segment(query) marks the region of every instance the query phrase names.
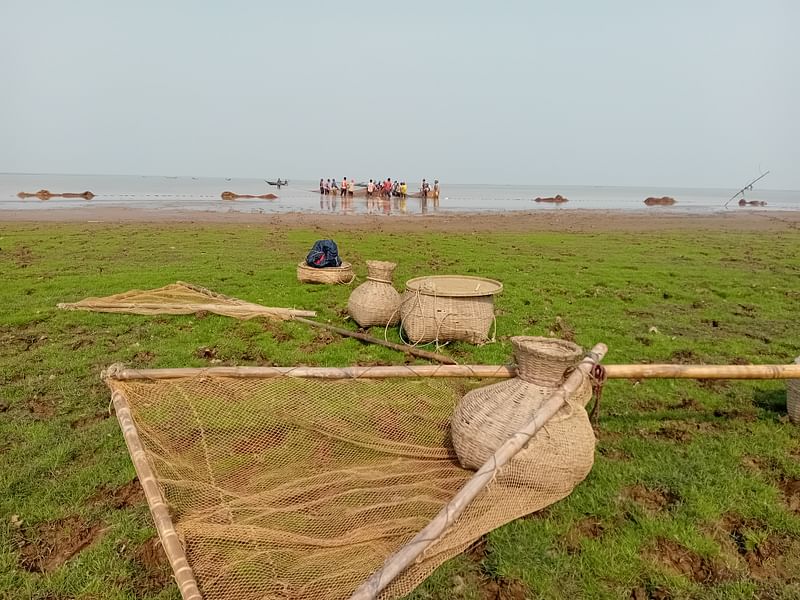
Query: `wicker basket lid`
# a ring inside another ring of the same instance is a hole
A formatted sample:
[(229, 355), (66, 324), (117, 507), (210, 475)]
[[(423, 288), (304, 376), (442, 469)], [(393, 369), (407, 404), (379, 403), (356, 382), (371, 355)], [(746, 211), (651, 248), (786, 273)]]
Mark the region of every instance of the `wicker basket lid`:
[(438, 275), (414, 278), (406, 282), (406, 288), (411, 291), (426, 295), (448, 297), (477, 297), (497, 294), (502, 291), (503, 285), (498, 281), (486, 278), (469, 276), (451, 275)]

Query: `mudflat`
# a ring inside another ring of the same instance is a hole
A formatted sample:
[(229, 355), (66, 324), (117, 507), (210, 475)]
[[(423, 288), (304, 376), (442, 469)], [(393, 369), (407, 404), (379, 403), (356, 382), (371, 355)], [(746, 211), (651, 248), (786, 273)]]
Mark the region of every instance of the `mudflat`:
[(511, 211), (499, 213), (441, 213), (436, 215), (396, 216), (354, 214), (270, 213), (150, 210), (119, 208), (82, 207), (74, 209), (18, 210), (0, 212), (0, 222), (52, 222), (75, 223), (83, 222), (168, 224), (173, 223), (220, 223), (269, 225), (282, 229), (310, 229), (321, 228), (340, 231), (419, 232), (431, 231), (460, 233), (479, 232), (534, 232), (538, 231), (583, 232), (620, 232), (688, 230), (774, 232), (800, 229), (800, 211), (777, 211), (734, 209), (726, 212), (697, 214), (658, 209), (633, 212), (588, 210)]

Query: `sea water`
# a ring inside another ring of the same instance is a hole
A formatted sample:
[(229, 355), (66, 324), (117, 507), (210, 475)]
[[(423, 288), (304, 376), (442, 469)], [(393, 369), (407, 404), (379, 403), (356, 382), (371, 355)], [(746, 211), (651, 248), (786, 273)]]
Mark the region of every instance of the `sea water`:
[[(0, 210), (41, 210), (87, 206), (104, 208), (117, 207), (152, 210), (229, 211), (274, 213), (299, 212), (406, 214), (423, 214), (469, 212), (583, 209), (635, 211), (639, 210), (707, 213), (725, 210), (723, 205), (737, 192), (736, 188), (627, 187), (471, 184), (442, 182), (440, 201), (415, 199), (369, 202), (362, 196), (343, 201), (339, 196), (320, 196), (317, 181), (292, 180), (279, 189), (261, 179), (166, 176), (124, 176), (25, 174), (0, 174)], [(746, 199), (767, 201), (766, 210), (800, 210), (800, 191), (757, 189), (746, 193)], [(90, 190), (96, 197), (90, 201), (79, 199), (54, 199), (43, 201), (36, 198), (19, 199), (17, 193), (23, 191), (32, 193), (44, 188), (53, 193), (79, 193)], [(223, 191), (257, 195), (273, 193), (279, 197), (275, 200), (253, 199), (221, 200)], [(671, 196), (677, 200), (673, 207), (648, 207), (642, 202), (649, 196)], [(536, 197), (553, 197), (558, 193), (569, 200), (561, 205), (533, 202)], [(738, 197), (729, 203), (727, 210), (739, 210)], [(409, 193), (419, 189), (419, 182), (408, 185)]]

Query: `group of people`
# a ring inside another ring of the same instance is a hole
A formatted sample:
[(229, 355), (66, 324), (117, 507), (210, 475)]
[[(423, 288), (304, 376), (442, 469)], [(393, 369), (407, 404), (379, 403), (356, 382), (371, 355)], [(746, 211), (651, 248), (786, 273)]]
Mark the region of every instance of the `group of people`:
[[(384, 180), (370, 179), (366, 185), (360, 183), (359, 187), (366, 187), (366, 194), (367, 198), (377, 197), (388, 198), (392, 197), (407, 198), (407, 182), (397, 180), (393, 182), (390, 177)], [(328, 195), (353, 196), (357, 185), (354, 180), (344, 177), (339, 186), (334, 178), (326, 179), (321, 178), (319, 184), (319, 191), (321, 195)], [(438, 200), (440, 191), (439, 183), (436, 179), (432, 187), (424, 178), (420, 187), (420, 197), (426, 199), (431, 195), (434, 200)]]
[(366, 194), (368, 198), (379, 196), (384, 198), (395, 197), (405, 198), (407, 195), (407, 184), (398, 180), (392, 181), (390, 177), (385, 180), (379, 181), (370, 179), (367, 185)]
[(326, 180), (320, 179), (319, 185), (320, 195), (340, 194), (342, 196), (353, 195), (355, 188), (355, 181), (353, 180), (348, 181), (347, 177), (344, 177), (341, 183), (341, 188), (337, 183), (335, 178), (330, 178)]

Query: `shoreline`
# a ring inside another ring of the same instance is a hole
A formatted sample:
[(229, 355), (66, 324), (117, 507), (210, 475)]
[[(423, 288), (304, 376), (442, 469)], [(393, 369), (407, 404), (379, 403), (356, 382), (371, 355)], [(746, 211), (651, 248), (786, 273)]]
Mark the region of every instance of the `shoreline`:
[(800, 229), (800, 211), (757, 210), (704, 213), (669, 211), (661, 209), (635, 211), (590, 209), (559, 209), (528, 211), (443, 213), (423, 215), (390, 215), (303, 213), (299, 212), (269, 213), (134, 209), (119, 207), (83, 207), (75, 209), (13, 210), (0, 210), (0, 224), (90, 223), (103, 225), (128, 224), (175, 225), (186, 224), (231, 224), (268, 225), (288, 229), (328, 229), (380, 231), (503, 232), (554, 231), (559, 232), (701, 230), (752, 231), (784, 231)]

